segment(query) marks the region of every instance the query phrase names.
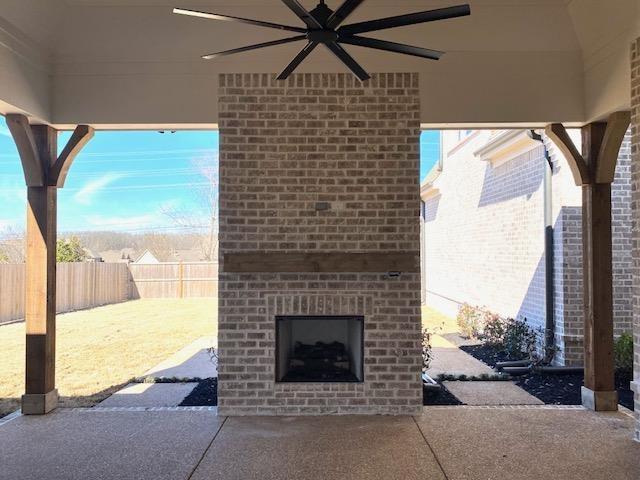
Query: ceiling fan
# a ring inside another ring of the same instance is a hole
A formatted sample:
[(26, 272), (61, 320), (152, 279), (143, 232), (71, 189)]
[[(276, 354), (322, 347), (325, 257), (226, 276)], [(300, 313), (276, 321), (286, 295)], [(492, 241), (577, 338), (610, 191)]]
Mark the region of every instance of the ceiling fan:
[(311, 11), (307, 11), (298, 0), (281, 0), (284, 4), (304, 22), (305, 27), (297, 27), (256, 20), (179, 8), (174, 8), (173, 13), (216, 20), (229, 21), (299, 33), (299, 35), (205, 55), (201, 58), (210, 59), (266, 47), (306, 40), (307, 44), (284, 69), (276, 78), (280, 80), (286, 79), (319, 44), (323, 44), (362, 81), (369, 79), (370, 75), (358, 64), (340, 44), (348, 44), (436, 60), (442, 56), (445, 52), (360, 36), (358, 34), (446, 19), (470, 15), (470, 8), (467, 4), (356, 23), (340, 26), (343, 22), (365, 0), (345, 0), (339, 8), (335, 11), (328, 7), (323, 0)]

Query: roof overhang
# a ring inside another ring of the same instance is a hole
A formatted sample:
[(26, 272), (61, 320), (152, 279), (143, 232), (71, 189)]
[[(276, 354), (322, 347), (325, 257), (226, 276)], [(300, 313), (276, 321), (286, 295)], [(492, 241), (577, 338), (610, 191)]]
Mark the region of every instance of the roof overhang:
[(487, 143), (480, 148), (474, 151), (474, 155), (485, 161), (489, 161), (494, 167), (500, 165), (525, 153), (539, 146), (539, 142), (532, 139), (528, 134), (528, 130), (507, 130), (490, 139)]

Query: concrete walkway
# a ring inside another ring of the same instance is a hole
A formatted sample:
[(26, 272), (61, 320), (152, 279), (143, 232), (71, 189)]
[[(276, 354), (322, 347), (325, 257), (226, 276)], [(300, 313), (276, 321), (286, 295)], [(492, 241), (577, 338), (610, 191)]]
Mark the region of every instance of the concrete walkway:
[(215, 364), (211, 361), (211, 357), (208, 349), (216, 345), (218, 339), (214, 337), (201, 337), (167, 359), (145, 372), (143, 376), (185, 379), (198, 378), (212, 378), (217, 377), (217, 369)]
[(545, 403), (540, 400), (526, 391), (510, 381), (447, 381), (442, 383), (450, 392), (462, 402), (467, 405), (541, 405)]
[(100, 403), (98, 407), (169, 407), (178, 406), (192, 391), (199, 384), (194, 382), (187, 382), (185, 383), (133, 383), (128, 385), (115, 393)]
[(536, 480), (543, 478), (569, 480), (637, 480), (640, 470), (640, 444), (631, 441), (634, 423), (632, 418), (622, 413), (597, 414), (576, 407), (426, 407), (424, 415), (418, 417), (360, 416), (296, 417), (218, 417), (214, 409), (203, 408), (143, 409), (63, 409), (44, 417), (19, 417), (0, 425), (0, 480), (103, 479), (169, 480), (206, 479), (244, 480), (253, 479), (278, 480), (377, 480), (487, 480), (491, 479)]
[[(433, 359), (430, 368), (426, 371), (432, 378), (437, 379), (438, 375), (449, 375), (474, 377), (498, 374), (494, 369), (460, 349), (459, 346), (474, 343), (460, 337), (456, 332), (449, 332), (445, 334), (436, 334), (432, 336)], [(445, 381), (444, 386), (465, 405), (532, 405), (544, 403), (512, 382), (506, 381)]]
[(432, 336), (432, 343), (433, 359), (427, 373), (434, 379), (441, 374), (456, 375), (479, 376), (485, 374), (489, 375), (497, 373), (492, 368), (468, 354), (459, 348), (459, 344), (463, 343), (462, 339), (456, 335), (447, 335), (447, 337), (436, 334)]
[[(143, 377), (163, 378), (167, 379), (188, 380), (196, 378), (204, 379), (217, 377), (217, 366), (213, 363), (208, 349), (215, 345), (217, 340), (213, 337), (203, 337), (193, 342), (143, 374)], [(173, 383), (133, 383), (129, 384), (100, 403), (98, 407), (171, 407), (178, 406), (191, 392), (198, 384), (194, 382), (179, 382)]]

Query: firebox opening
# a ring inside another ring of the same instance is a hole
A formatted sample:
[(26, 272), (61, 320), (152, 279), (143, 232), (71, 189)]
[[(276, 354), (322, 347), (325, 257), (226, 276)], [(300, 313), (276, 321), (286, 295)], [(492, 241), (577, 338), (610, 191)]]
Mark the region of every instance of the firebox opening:
[(364, 318), (353, 316), (277, 316), (276, 321), (276, 382), (363, 382), (364, 344)]

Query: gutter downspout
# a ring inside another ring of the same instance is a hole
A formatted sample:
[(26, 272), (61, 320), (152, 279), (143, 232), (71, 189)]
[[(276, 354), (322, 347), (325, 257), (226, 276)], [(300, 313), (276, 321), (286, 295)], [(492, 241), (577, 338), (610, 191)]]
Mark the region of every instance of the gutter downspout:
[(551, 363), (555, 354), (555, 312), (554, 297), (555, 293), (554, 282), (554, 237), (553, 222), (552, 199), (552, 176), (553, 174), (551, 157), (541, 135), (535, 132), (535, 130), (529, 130), (527, 133), (532, 140), (540, 142), (544, 148), (545, 164), (543, 186), (544, 208), (544, 242), (545, 272), (545, 343), (544, 347), (545, 353), (543, 363), (547, 364)]

